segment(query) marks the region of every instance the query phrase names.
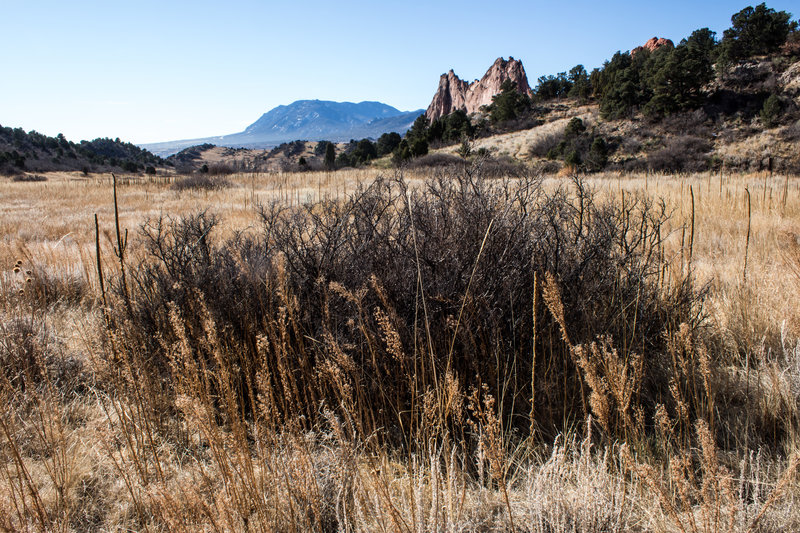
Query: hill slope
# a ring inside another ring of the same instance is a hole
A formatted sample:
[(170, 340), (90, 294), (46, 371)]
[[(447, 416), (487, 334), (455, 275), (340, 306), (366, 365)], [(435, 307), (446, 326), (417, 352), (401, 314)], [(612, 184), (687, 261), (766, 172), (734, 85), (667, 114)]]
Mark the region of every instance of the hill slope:
[(50, 137), (34, 131), (26, 132), (21, 128), (0, 127), (0, 174), (16, 174), (28, 171), (33, 172), (41, 172), (57, 170), (81, 170), (88, 172), (111, 170), (135, 172), (150, 167), (162, 166), (166, 162), (150, 152), (130, 143), (123, 142), (118, 139), (99, 138), (91, 141), (71, 142), (60, 134), (56, 137)]

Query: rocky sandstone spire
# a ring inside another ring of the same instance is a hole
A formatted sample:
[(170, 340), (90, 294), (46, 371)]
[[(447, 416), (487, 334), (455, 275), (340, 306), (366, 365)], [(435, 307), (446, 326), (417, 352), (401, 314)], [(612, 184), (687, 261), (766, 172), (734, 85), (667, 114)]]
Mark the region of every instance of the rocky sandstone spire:
[(490, 104), (494, 95), (499, 93), (502, 83), (508, 79), (514, 82), (520, 92), (530, 96), (531, 92), (522, 62), (509, 56), (509, 60), (498, 58), (482, 78), (471, 83), (462, 80), (451, 70), (440, 77), (438, 89), (426, 111), (426, 118), (431, 121), (457, 110), (465, 110), (468, 114), (478, 111), (481, 106)]

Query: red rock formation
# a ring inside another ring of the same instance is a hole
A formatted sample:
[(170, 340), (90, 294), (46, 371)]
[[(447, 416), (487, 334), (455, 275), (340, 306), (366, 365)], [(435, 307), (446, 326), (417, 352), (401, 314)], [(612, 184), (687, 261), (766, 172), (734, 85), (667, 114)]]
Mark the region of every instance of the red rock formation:
[(634, 55), (641, 50), (646, 49), (652, 52), (658, 48), (665, 46), (670, 48), (674, 48), (674, 43), (669, 39), (654, 37), (650, 39), (642, 46), (637, 47), (631, 50), (631, 55)]
[(457, 110), (465, 110), (468, 114), (478, 111), (481, 106), (490, 104), (494, 95), (500, 93), (500, 87), (505, 80), (509, 79), (514, 82), (521, 93), (530, 95), (531, 91), (522, 62), (509, 56), (509, 60), (498, 58), (482, 78), (471, 83), (462, 80), (451, 70), (440, 77), (439, 86), (426, 112), (426, 116), (429, 121), (433, 120)]

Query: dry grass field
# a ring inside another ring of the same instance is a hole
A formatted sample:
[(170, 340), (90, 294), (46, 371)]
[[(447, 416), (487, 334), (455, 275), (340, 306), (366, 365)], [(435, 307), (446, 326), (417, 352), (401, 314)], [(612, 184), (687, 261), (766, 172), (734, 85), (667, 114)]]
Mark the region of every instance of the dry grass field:
[(777, 174), (594, 174), (583, 178), (520, 176), (485, 181), (478, 166), (410, 175), (371, 170), (227, 176), (225, 187), (174, 188), (176, 179), (118, 178), (118, 235), (111, 176), (49, 175), (47, 182), (0, 181), (0, 529), (7, 531), (524, 531), (538, 532), (663, 531), (671, 532), (788, 531), (800, 529), (800, 180)]

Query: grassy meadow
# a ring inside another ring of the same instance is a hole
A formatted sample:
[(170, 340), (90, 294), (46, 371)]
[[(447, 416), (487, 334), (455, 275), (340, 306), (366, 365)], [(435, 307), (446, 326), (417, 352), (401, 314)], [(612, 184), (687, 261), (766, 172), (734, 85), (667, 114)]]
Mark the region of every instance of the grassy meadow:
[(205, 187), (175, 184), (194, 177), (117, 178), (117, 217), (111, 176), (53, 173), (38, 183), (0, 180), (0, 527), (4, 531), (522, 531), (538, 532), (663, 531), (667, 532), (788, 531), (800, 528), (800, 180), (780, 174), (594, 174), (581, 177), (520, 175), (487, 178), (478, 162), (447, 169), (418, 171), (349, 170), (330, 173), (234, 174)]

